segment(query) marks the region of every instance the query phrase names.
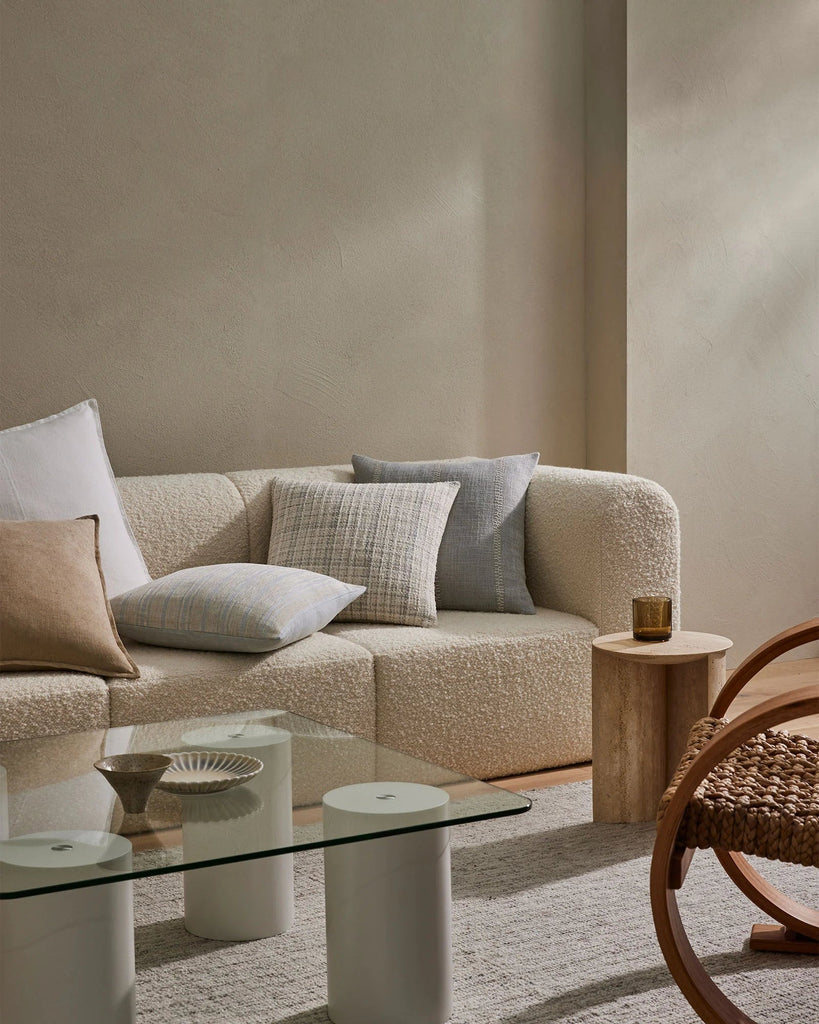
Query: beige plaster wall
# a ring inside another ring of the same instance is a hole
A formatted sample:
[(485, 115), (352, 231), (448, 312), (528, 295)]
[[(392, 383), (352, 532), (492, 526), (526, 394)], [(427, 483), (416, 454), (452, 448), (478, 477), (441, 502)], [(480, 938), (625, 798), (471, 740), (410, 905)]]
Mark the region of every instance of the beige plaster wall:
[(628, 0), (628, 470), (661, 482), (672, 493), (681, 511), (683, 615), (686, 628), (723, 633), (735, 641), (734, 662), (774, 632), (814, 615), (819, 607), (819, 431), (817, 422), (819, 309), (819, 6), (812, 0)]
[(626, 355), (626, 149), (627, 127), (626, 98), (626, 0), (584, 0), (586, 185), (584, 290), (586, 366), (586, 465), (589, 469), (625, 472), (627, 420)]
[(342, 461), (354, 450), (402, 458), (541, 451), (544, 463), (582, 464), (584, 457), (583, 277), (583, 10), (577, 0), (346, 0), (342, 3), (274, 0), (60, 0), (2, 4), (2, 270), (0, 428), (27, 421), (96, 396), (112, 461), (120, 475)]

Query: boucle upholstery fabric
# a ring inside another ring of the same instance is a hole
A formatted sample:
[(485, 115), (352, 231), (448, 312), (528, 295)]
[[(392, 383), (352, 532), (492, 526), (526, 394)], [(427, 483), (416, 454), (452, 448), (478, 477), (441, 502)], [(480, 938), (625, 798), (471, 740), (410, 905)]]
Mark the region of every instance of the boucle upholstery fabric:
[[(655, 482), (629, 475), (550, 466), (537, 466), (527, 492), (525, 527), (525, 554), (527, 586), (537, 606), (569, 612), (595, 622), (601, 635), (631, 628), (631, 599), (639, 593), (662, 593), (672, 597), (675, 629), (680, 625), (679, 565), (680, 561), (679, 516), (671, 496)], [(162, 477), (123, 478), (118, 481), (128, 515), (151, 573), (160, 576), (188, 565), (233, 561), (266, 562), (271, 528), (270, 487), (273, 478), (354, 482), (351, 466), (320, 466), (231, 472), (227, 477), (197, 474)], [(249, 548), (231, 555), (227, 552), (243, 546), (234, 541), (239, 518), (249, 532)], [(188, 529), (202, 540), (188, 538)]]
[(273, 479), (354, 483), (353, 472), (351, 466), (322, 466), (240, 471), (228, 473), (227, 477), (233, 483), (245, 502), (250, 540), (250, 550), (249, 561), (266, 563), (269, 548), (272, 522), (271, 487)]
[(375, 734), (375, 690), (371, 655), (361, 647), (319, 632), (299, 642), (266, 655), (177, 650), (128, 642), (126, 647), (142, 672), (139, 680), (112, 680), (109, 685), (112, 726), (221, 714), (263, 708), (281, 708), (373, 739)]
[[(82, 730), (67, 734), (55, 734), (4, 742), (1, 753), (3, 766), (7, 772), (7, 786), (10, 794), (27, 789), (39, 788), (67, 781), (90, 772), (94, 762), (105, 755), (105, 744), (106, 730), (100, 729)], [(31, 828), (19, 831), (35, 831)]]
[(374, 655), (377, 699), (377, 739), (384, 744), (476, 777), (489, 778), (589, 760), (591, 753), (591, 641), (598, 633), (593, 623), (576, 616), (537, 608), (535, 616), (453, 611), (439, 611), (437, 626), (428, 629), (360, 624), (331, 624), (325, 631), (364, 646)]
[[(468, 638), (479, 631), (479, 613), (442, 612), (435, 628), (344, 626), (327, 628), (351, 639), (366, 631), (407, 634), (405, 649), (382, 666), (378, 684), (384, 688), (384, 728), (400, 742), (402, 735), (401, 711), (406, 704), (418, 717), (409, 732), (422, 735), (424, 751), (436, 751), (445, 765), (455, 714), (437, 691), (439, 667), (449, 664), (455, 676), (453, 705), (469, 710), (455, 738), (468, 749), (470, 770), (488, 777), (504, 771), (528, 770), (516, 756), (524, 737), (530, 753), (546, 751), (540, 767), (589, 757), (590, 743), (579, 740), (589, 721), (590, 637), (630, 628), (632, 595), (665, 592), (675, 601), (675, 628), (679, 628), (679, 525), (674, 503), (659, 485), (636, 477), (546, 466), (537, 468), (526, 495), (526, 580), (536, 604), (587, 620), (585, 637), (571, 631), (516, 639)], [(122, 681), (110, 685), (121, 723), (137, 711), (143, 720), (195, 715), (243, 707), (283, 706), (374, 736), (374, 685), (371, 655), (362, 647), (319, 647), (325, 641), (341, 639), (324, 633), (272, 654), (273, 666), (261, 667), (265, 657), (234, 654), (195, 654), (158, 648), (140, 650), (170, 661), (164, 674), (152, 668), (152, 687), (140, 679), (132, 693)], [(273, 476), (353, 482), (351, 466), (239, 471), (227, 477), (199, 474), (119, 480), (124, 502), (150, 571), (161, 576), (188, 565), (234, 561), (265, 562), (270, 530), (270, 484)], [(0, 736), (27, 736), (107, 725), (107, 684), (99, 678), (50, 673), (0, 675)], [(545, 613), (534, 616), (495, 616), (519, 627), (537, 625)], [(477, 725), (489, 739), (485, 766), (478, 741), (466, 734)], [(450, 616), (462, 616), (464, 637), (447, 637)], [(204, 685), (200, 680), (201, 659), (225, 659), (206, 672)], [(317, 662), (296, 669), (290, 659), (302, 659), (302, 650)], [(437, 739), (439, 708), (443, 740)], [(434, 643), (441, 629), (442, 652)]]
[(250, 558), (247, 517), (243, 500), (232, 483), (224, 476), (217, 474), (180, 474), (174, 475), (117, 478), (117, 482), (129, 521), (151, 576), (157, 578), (190, 566), (259, 560)]
[(435, 577), (438, 551), (451, 508), (460, 486), (456, 481), (422, 484), (348, 484), (319, 481), (275, 480), (272, 485), (272, 527), (268, 559), (269, 564), (311, 570), (367, 589), (355, 601), (339, 611), (337, 621), (383, 622), (419, 626), (430, 626), (436, 622)]
[(435, 583), (437, 608), (534, 614), (534, 606), (526, 585), (524, 557), (524, 528), (526, 491), (540, 453), (490, 459), (477, 458), (426, 462), (387, 462), (359, 455), (351, 456), (357, 483), (458, 481), (460, 485), (440, 546)]
[(106, 681), (98, 676), (79, 673), (54, 671), (42, 672), (0, 672), (0, 740), (19, 739), (107, 727), (109, 723), (109, 695)]
[(672, 597), (675, 630), (680, 624), (680, 547), (678, 510), (668, 493), (655, 482), (628, 475), (539, 465), (535, 471), (527, 493), (526, 526), (527, 583), (536, 605), (579, 615), (595, 623), (600, 634), (631, 630), (631, 598), (640, 594), (662, 594)]

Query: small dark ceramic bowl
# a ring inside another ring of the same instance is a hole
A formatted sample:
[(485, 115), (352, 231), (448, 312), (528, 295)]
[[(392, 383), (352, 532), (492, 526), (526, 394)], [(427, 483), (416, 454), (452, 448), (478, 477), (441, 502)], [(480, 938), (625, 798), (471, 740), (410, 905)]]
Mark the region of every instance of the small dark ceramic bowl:
[(145, 809), (151, 792), (163, 774), (173, 762), (172, 758), (161, 754), (141, 753), (111, 755), (95, 762), (94, 766), (110, 784), (120, 798), (124, 811), (130, 814), (142, 813)]

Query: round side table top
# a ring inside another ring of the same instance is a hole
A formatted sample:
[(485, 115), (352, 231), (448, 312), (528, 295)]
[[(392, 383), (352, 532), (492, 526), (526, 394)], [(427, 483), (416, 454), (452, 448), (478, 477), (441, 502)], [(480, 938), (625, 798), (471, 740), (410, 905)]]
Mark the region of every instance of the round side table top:
[(733, 646), (732, 641), (726, 637), (705, 633), (675, 630), (668, 641), (635, 641), (630, 631), (604, 635), (593, 640), (593, 646), (615, 656), (637, 661), (658, 664), (669, 664), (693, 661), (710, 654), (723, 653)]

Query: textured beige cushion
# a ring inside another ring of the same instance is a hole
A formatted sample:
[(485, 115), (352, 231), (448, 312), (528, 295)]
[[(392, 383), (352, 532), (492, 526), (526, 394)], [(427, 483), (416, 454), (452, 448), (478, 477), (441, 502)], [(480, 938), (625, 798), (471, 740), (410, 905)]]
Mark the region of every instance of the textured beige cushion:
[(437, 626), (425, 629), (359, 624), (331, 624), (325, 631), (363, 645), (374, 654), (378, 700), (377, 737), (380, 742), (470, 775), (489, 778), (589, 760), (591, 756), (591, 700), (590, 677), (591, 641), (598, 633), (593, 624), (577, 616), (537, 609), (535, 616), (453, 611), (439, 611)]
[(250, 538), (250, 550), (249, 561), (266, 563), (270, 541), (272, 516), (270, 493), (273, 479), (300, 480), (318, 480), (331, 482), (352, 483), (355, 479), (350, 465), (235, 471), (226, 475), (235, 486), (245, 502)]
[(361, 647), (319, 632), (312, 636), (266, 655), (179, 650), (131, 643), (127, 647), (142, 671), (139, 681), (113, 680), (109, 683), (112, 725), (127, 725), (264, 708), (282, 708), (370, 738), (375, 738), (375, 689), (371, 655)]
[(34, 669), (62, 669), (109, 676), (137, 676), (138, 671), (126, 652), (117, 632), (107, 596), (100, 562), (99, 517), (90, 516), (74, 520), (56, 521), (0, 521), (0, 668), (7, 670)]
[(71, 672), (34, 672), (0, 672), (0, 740), (19, 739), (107, 727), (109, 722), (108, 686), (101, 677)]
[(348, 484), (319, 481), (294, 481), (278, 479), (272, 483), (272, 525), (268, 562), (273, 565), (290, 566), (326, 575), (367, 590), (338, 613), (336, 621), (384, 622), (429, 627), (436, 621), (435, 579), (438, 551), (451, 508), (460, 487), (458, 482), (374, 484)]
[(243, 500), (233, 484), (224, 475), (192, 473), (188, 474), (118, 478), (117, 483), (130, 524), (152, 577), (157, 578), (181, 569), (199, 565), (250, 561), (247, 517)]

